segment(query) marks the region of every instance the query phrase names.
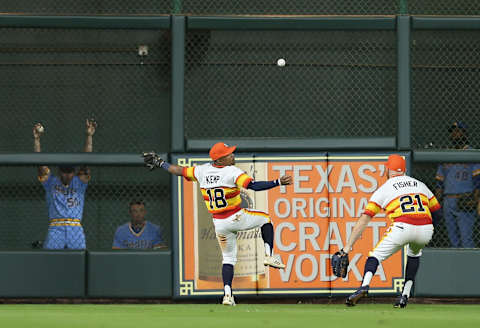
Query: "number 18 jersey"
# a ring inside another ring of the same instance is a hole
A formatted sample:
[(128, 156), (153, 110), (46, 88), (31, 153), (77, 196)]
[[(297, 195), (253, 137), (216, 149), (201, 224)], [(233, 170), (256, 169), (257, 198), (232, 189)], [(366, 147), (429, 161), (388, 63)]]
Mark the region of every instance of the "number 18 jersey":
[(423, 182), (411, 177), (403, 175), (390, 178), (379, 188), (372, 195), (365, 209), (364, 213), (372, 217), (376, 215), (381, 209), (385, 209), (387, 215), (392, 221), (399, 222), (403, 222), (415, 225), (423, 225), (432, 223), (432, 217), (431, 213), (439, 209), (440, 205), (436, 198), (427, 186)]
[(241, 203), (240, 188), (246, 188), (253, 178), (249, 176), (243, 171), (235, 166), (217, 166), (210, 163), (205, 164), (193, 167), (185, 167), (182, 174), (188, 181), (196, 181), (200, 184), (201, 192), (207, 208), (214, 218), (221, 219), (228, 217), (232, 215), (241, 209)]

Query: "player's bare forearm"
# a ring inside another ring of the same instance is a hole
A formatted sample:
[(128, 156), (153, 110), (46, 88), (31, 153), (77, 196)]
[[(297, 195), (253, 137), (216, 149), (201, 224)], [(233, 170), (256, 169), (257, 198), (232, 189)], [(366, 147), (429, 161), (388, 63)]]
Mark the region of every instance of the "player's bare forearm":
[(366, 214), (362, 214), (362, 215), (357, 222), (354, 227), (350, 236), (350, 237), (345, 246), (344, 249), (345, 252), (350, 252), (353, 247), (355, 243), (360, 237), (363, 232), (372, 218), (368, 215)]

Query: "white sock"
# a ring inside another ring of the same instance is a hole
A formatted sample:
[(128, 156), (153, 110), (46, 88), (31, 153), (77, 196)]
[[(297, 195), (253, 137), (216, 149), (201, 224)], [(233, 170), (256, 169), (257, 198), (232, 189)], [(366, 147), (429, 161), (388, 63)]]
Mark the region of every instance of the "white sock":
[(403, 290), (402, 295), (407, 295), (405, 296), (410, 297), (410, 292), (413, 285), (413, 281), (411, 280), (409, 280), (405, 282)]
[(264, 243), (265, 247), (265, 255), (267, 256), (271, 256), (273, 255), (269, 245), (270, 244)]
[(224, 288), (225, 295), (227, 295), (231, 296), (231, 287), (229, 285), (225, 285)]
[(367, 286), (369, 285), (373, 276), (373, 273), (371, 271), (367, 271), (364, 276), (362, 283), (362, 287)]

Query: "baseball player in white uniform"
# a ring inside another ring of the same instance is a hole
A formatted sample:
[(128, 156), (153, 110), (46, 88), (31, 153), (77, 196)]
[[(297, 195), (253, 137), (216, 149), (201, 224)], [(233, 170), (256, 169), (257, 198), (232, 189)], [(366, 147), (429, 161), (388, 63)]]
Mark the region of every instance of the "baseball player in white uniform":
[(341, 253), (346, 255), (351, 250), (371, 219), (383, 208), (386, 212), (387, 216), (392, 220), (392, 224), (374, 249), (370, 252), (365, 265), (363, 280), (361, 287), (346, 300), (346, 306), (354, 306), (360, 299), (368, 294), (369, 286), (372, 278), (376, 271), (379, 264), (407, 244), (407, 263), (405, 273), (405, 281), (402, 293), (394, 305), (397, 309), (406, 307), (419, 265), (419, 260), (422, 253), (422, 249), (431, 239), (434, 231), (432, 221), (440, 218), (440, 205), (434, 195), (424, 183), (414, 178), (405, 175), (406, 167), (404, 158), (395, 154), (389, 156), (386, 166), (388, 170), (388, 180), (373, 193), (362, 215), (357, 222), (350, 237)]
[(276, 268), (285, 268), (279, 255), (273, 255), (273, 242), (274, 232), (270, 217), (267, 213), (258, 210), (241, 208), (240, 188), (245, 188), (257, 191), (270, 189), (277, 186), (292, 184), (292, 176), (284, 176), (274, 181), (255, 181), (242, 170), (234, 166), (235, 162), (234, 152), (237, 147), (218, 142), (210, 150), (209, 155), (213, 162), (193, 167), (182, 167), (165, 162), (153, 152), (143, 154), (146, 166), (150, 168), (160, 167), (177, 176), (181, 176), (190, 181), (198, 181), (207, 209), (212, 215), (217, 237), (223, 256), (222, 275), (224, 286), (224, 295), (222, 305), (235, 305), (232, 289), (232, 282), (234, 274), (234, 266), (237, 260), (237, 232), (261, 227), (261, 232), (265, 247), (265, 256), (264, 265)]

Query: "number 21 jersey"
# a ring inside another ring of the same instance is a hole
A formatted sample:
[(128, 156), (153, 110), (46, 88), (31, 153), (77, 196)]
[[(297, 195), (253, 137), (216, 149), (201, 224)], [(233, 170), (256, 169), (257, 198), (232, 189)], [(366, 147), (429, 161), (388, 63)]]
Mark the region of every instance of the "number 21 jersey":
[(364, 213), (372, 217), (378, 213), (381, 209), (385, 209), (387, 215), (392, 221), (399, 222), (403, 222), (415, 225), (423, 225), (432, 223), (432, 218), (431, 213), (441, 208), (436, 198), (427, 186), (423, 182), (411, 177), (403, 175), (390, 178), (379, 188), (372, 195), (365, 209)]

